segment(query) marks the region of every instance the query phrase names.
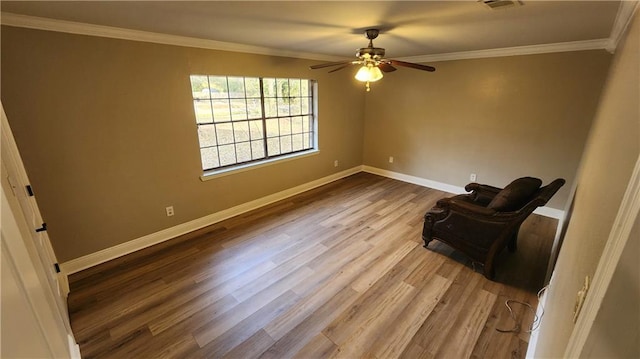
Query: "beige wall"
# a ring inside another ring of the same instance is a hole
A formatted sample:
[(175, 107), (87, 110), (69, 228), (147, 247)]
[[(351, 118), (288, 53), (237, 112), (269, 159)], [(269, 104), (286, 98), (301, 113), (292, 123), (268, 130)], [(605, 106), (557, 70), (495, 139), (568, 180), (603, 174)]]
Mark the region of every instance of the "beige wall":
[[(432, 64), (438, 69), (433, 73), (401, 69), (372, 85), (372, 91), (366, 95), (364, 164), (461, 187), (467, 184), (471, 173), (476, 173), (478, 182), (503, 186), (519, 176), (535, 176), (547, 183), (558, 177), (565, 178), (568, 182), (550, 202), (549, 207), (562, 209), (567, 199), (570, 185), (576, 171), (610, 61), (611, 55), (603, 50), (440, 62)], [(387, 163), (389, 156), (394, 156), (394, 164)]]
[[(547, 306), (542, 321), (536, 357), (562, 357), (569, 339), (574, 329), (572, 314), (577, 293), (587, 275), (593, 278), (636, 161), (640, 153), (640, 67), (640, 12), (635, 13), (627, 38), (618, 46), (585, 150), (578, 176), (573, 212), (548, 292)], [(637, 268), (638, 256), (636, 252), (631, 258), (625, 257), (617, 267)], [(620, 310), (624, 310), (624, 303), (629, 303), (622, 293), (619, 298), (607, 298), (609, 303), (618, 301), (621, 305)], [(627, 297), (638, 295), (637, 281), (634, 288), (627, 288)], [(596, 327), (617, 325), (612, 323), (600, 322)], [(632, 318), (637, 325), (638, 317)], [(615, 320), (615, 318), (604, 318), (604, 320)], [(624, 263), (630, 260), (636, 263)], [(618, 325), (619, 330), (625, 330)]]
[[(58, 259), (63, 262), (106, 248), (362, 164), (362, 150), (364, 94), (361, 87), (351, 81), (347, 72), (333, 74), (308, 70), (311, 61), (279, 57), (261, 56), (23, 29), (3, 26), (1, 36), (2, 102), (36, 193)], [(189, 81), (189, 74), (210, 74), (313, 78), (319, 80), (319, 154), (202, 182), (198, 144)], [(176, 216), (166, 217), (164, 207), (174, 205)], [(332, 167), (335, 159), (341, 161), (338, 168)]]

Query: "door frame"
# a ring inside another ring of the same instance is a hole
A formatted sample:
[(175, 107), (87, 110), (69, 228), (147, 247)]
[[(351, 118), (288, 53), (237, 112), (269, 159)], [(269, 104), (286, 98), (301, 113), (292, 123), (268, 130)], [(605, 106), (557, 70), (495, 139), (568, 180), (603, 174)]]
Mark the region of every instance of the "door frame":
[[(66, 298), (68, 291), (67, 277), (62, 273), (56, 274), (49, 261), (57, 262), (46, 231), (38, 236), (32, 235), (35, 229), (28, 219), (18, 197), (25, 194), (17, 191), (27, 191), (24, 185), (29, 184), (28, 178), (3, 107), (0, 101), (2, 150), (1, 156), (2, 206), (2, 243), (18, 276), (18, 282), (41, 329), (54, 357), (80, 358), (80, 351), (73, 334), (69, 319)], [(41, 217), (35, 198), (31, 197), (28, 203), (35, 217), (39, 221)]]

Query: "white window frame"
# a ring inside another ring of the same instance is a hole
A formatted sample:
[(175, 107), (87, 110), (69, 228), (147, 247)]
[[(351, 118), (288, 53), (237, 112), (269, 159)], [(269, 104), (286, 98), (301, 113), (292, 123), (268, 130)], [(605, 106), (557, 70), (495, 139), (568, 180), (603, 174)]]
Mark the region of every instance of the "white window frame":
[[(202, 174), (201, 179), (205, 180), (272, 164), (276, 162), (287, 161), (318, 154), (318, 129), (317, 82), (310, 79), (288, 78), (231, 76), (223, 75), (191, 75), (194, 116), (197, 125)], [(284, 90), (279, 89), (281, 82), (293, 87), (293, 81), (308, 81), (307, 90), (301, 91), (300, 96), (287, 96)], [(241, 82), (242, 88), (240, 93), (231, 93), (229, 85), (230, 81)], [(213, 81), (221, 81), (226, 86), (221, 94), (215, 95), (215, 89), (212, 85)], [(233, 157), (227, 157), (228, 164), (223, 164), (220, 153), (223, 146), (227, 149), (227, 156), (232, 149)], [(304, 103), (308, 100), (308, 105), (299, 107), (299, 113), (289, 111), (297, 108), (291, 105), (292, 99)], [(231, 127), (232, 141), (228, 133), (224, 140), (219, 133), (223, 127), (227, 133)], [(228, 109), (221, 111), (215, 107), (226, 100)], [(253, 82), (252, 96), (247, 93), (248, 81)], [(275, 93), (264, 88), (270, 83), (275, 87)], [(246, 137), (242, 140), (236, 140), (237, 132)], [(242, 103), (239, 110), (233, 107), (233, 103)], [(288, 104), (284, 110), (281, 115), (283, 101)], [(243, 145), (245, 152), (239, 152), (239, 145)], [(236, 126), (244, 128), (244, 132), (236, 130)], [(254, 86), (259, 82), (259, 90)], [(267, 129), (267, 121), (271, 125)], [(211, 155), (218, 156), (211, 159)], [(201, 90), (202, 85), (207, 87)], [(270, 102), (272, 107), (267, 108)]]

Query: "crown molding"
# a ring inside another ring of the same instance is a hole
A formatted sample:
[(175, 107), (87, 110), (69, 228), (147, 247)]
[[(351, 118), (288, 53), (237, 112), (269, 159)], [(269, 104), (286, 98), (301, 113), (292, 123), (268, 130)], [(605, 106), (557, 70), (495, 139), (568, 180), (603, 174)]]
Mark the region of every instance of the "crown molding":
[(419, 63), (424, 62), (430, 62), (454, 60), (482, 58), (511, 56), (561, 52), (589, 50), (595, 50), (606, 49), (610, 43), (609, 39), (590, 40), (569, 42), (512, 47), (480, 50), (459, 52), (407, 57), (401, 59), (404, 61), (415, 62)]
[[(135, 41), (236, 52), (327, 61), (341, 61), (347, 58), (311, 53), (306, 53), (212, 40), (127, 29), (52, 19), (2, 12), (0, 16), (0, 21), (2, 25), (83, 35), (103, 37)], [(614, 25), (610, 38), (549, 44), (533, 45), (491, 49), (415, 56), (399, 58), (399, 60), (419, 63), (441, 61), (482, 58), (538, 54), (545, 53), (605, 49), (609, 52), (613, 52), (638, 4), (638, 1), (622, 1)]]
[(639, 1), (621, 1), (620, 4), (609, 39), (610, 42), (608, 47), (606, 48), (609, 52), (613, 53), (625, 33), (626, 28), (627, 28), (631, 21), (632, 16), (638, 7)]
[(3, 25), (33, 29), (109, 38), (162, 44), (198, 48), (264, 55), (330, 61), (340, 61), (346, 59), (343, 57), (330, 56), (312, 53), (306, 53), (249, 45), (226, 42), (190, 37), (165, 34), (83, 23), (38, 17), (2, 12), (0, 16), (0, 23)]

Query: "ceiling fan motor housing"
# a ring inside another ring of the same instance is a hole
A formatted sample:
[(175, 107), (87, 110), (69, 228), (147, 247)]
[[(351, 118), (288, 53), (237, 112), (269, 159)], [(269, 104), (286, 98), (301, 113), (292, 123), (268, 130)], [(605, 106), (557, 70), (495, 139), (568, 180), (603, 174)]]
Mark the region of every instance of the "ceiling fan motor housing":
[(370, 40), (372, 40), (378, 37), (379, 33), (379, 29), (369, 29), (365, 30), (365, 37)]
[(367, 47), (365, 48), (361, 48), (357, 51), (356, 56), (360, 58), (360, 57), (364, 57), (367, 53), (371, 58), (378, 59), (384, 57), (385, 53), (385, 48)]
[(369, 42), (368, 47), (364, 48), (360, 48), (356, 53), (357, 58), (368, 57), (377, 60), (383, 58), (385, 54), (385, 48), (378, 48), (374, 47), (372, 41), (379, 36), (379, 29), (365, 29), (365, 35)]

